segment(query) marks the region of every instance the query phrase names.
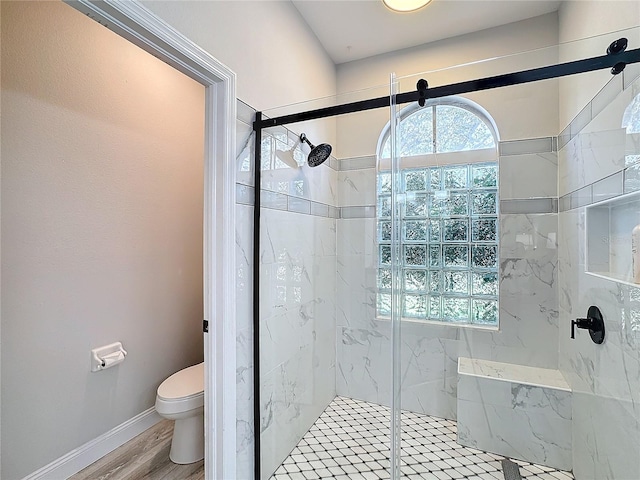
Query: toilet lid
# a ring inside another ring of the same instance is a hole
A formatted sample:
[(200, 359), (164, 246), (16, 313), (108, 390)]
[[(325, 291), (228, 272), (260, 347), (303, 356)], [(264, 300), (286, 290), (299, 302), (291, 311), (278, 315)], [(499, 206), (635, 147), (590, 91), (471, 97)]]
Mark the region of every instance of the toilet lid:
[(200, 394), (204, 392), (204, 363), (200, 363), (177, 372), (165, 380), (158, 388), (157, 393), (160, 398), (167, 400), (182, 398)]

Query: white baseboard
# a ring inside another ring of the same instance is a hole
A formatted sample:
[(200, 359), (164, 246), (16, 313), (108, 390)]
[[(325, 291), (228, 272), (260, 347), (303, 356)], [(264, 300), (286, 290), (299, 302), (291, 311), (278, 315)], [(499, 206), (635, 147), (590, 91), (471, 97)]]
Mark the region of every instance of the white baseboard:
[(153, 407), (119, 425), (111, 430), (75, 449), (56, 460), (23, 478), (22, 480), (57, 480), (66, 479), (85, 468), (162, 420)]

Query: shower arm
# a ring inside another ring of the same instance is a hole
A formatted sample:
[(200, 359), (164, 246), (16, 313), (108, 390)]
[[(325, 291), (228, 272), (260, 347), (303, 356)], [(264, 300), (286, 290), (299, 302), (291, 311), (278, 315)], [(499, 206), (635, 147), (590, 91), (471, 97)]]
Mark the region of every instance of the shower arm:
[(299, 137), (299, 138), (302, 143), (306, 143), (310, 148), (312, 151), (315, 147), (308, 139), (305, 133), (301, 133)]

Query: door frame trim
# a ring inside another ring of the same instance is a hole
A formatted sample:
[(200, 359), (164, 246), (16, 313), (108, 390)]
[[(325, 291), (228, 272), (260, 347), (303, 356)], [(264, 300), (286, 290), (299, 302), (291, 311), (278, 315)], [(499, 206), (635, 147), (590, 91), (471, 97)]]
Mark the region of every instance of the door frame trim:
[(236, 368), (235, 233), (235, 197), (236, 77), (234, 72), (166, 23), (137, 1), (99, 0), (64, 0), (67, 4), (205, 86), (205, 99), (204, 202), (203, 276), (204, 288), (204, 319), (209, 320), (209, 332), (204, 334), (205, 382), (205, 479), (234, 479), (236, 475)]

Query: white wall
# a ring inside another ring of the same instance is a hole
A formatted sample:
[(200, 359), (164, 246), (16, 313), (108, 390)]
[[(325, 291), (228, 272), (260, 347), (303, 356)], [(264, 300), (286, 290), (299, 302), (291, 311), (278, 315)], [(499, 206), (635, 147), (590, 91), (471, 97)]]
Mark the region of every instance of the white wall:
[[(202, 258), (204, 87), (60, 2), (2, 2), (2, 279), (2, 479), (17, 480), (154, 405), (157, 386), (171, 373), (202, 360)], [(90, 348), (121, 340), (129, 353), (123, 364), (103, 372), (90, 373)]]
[[(291, 2), (287, 1), (142, 1), (142, 3), (161, 18), (225, 64), (237, 74), (237, 94), (240, 99), (260, 111), (334, 95), (336, 91), (335, 66)], [(314, 142), (335, 142), (335, 120), (329, 119), (323, 122), (314, 122), (308, 132), (311, 139), (320, 138)], [(303, 111), (309, 109), (302, 105), (292, 111)], [(291, 127), (300, 134), (299, 127)]]
[[(563, 43), (572, 42), (563, 46), (561, 52), (567, 59), (572, 59), (604, 55), (610, 42), (624, 35), (629, 39), (629, 49), (640, 48), (640, 27), (619, 35), (605, 35), (599, 38), (596, 36), (640, 26), (640, 2), (633, 0), (621, 1), (613, 0), (601, 1), (581, 0), (579, 1), (564, 1), (559, 11), (559, 41)], [(560, 129), (564, 128), (596, 94), (611, 77), (608, 70), (573, 76), (560, 81), (560, 111), (559, 115)]]
[[(557, 63), (557, 48), (553, 47), (527, 54), (463, 67), (451, 68), (467, 63), (556, 45), (558, 40), (557, 32), (558, 28), (557, 13), (552, 13), (499, 27), (344, 64), (338, 65), (338, 92), (343, 93), (375, 85), (388, 84), (390, 72), (395, 72), (398, 77), (409, 77), (400, 81), (400, 92), (415, 90), (417, 80), (421, 77), (426, 79), (432, 87), (540, 66)], [(557, 80), (552, 80), (524, 86), (510, 87), (497, 91), (478, 92), (466, 96), (486, 108), (497, 122), (502, 140), (548, 136), (557, 134)], [(383, 109), (342, 117), (338, 120), (337, 131), (338, 157), (342, 158), (374, 154), (378, 135), (389, 119), (389, 112)], [(388, 95), (388, 87), (375, 90), (377, 95)], [(519, 116), (514, 115), (515, 110), (527, 113)], [(426, 71), (433, 73), (417, 74)], [(439, 72), (432, 71), (446, 69)]]

